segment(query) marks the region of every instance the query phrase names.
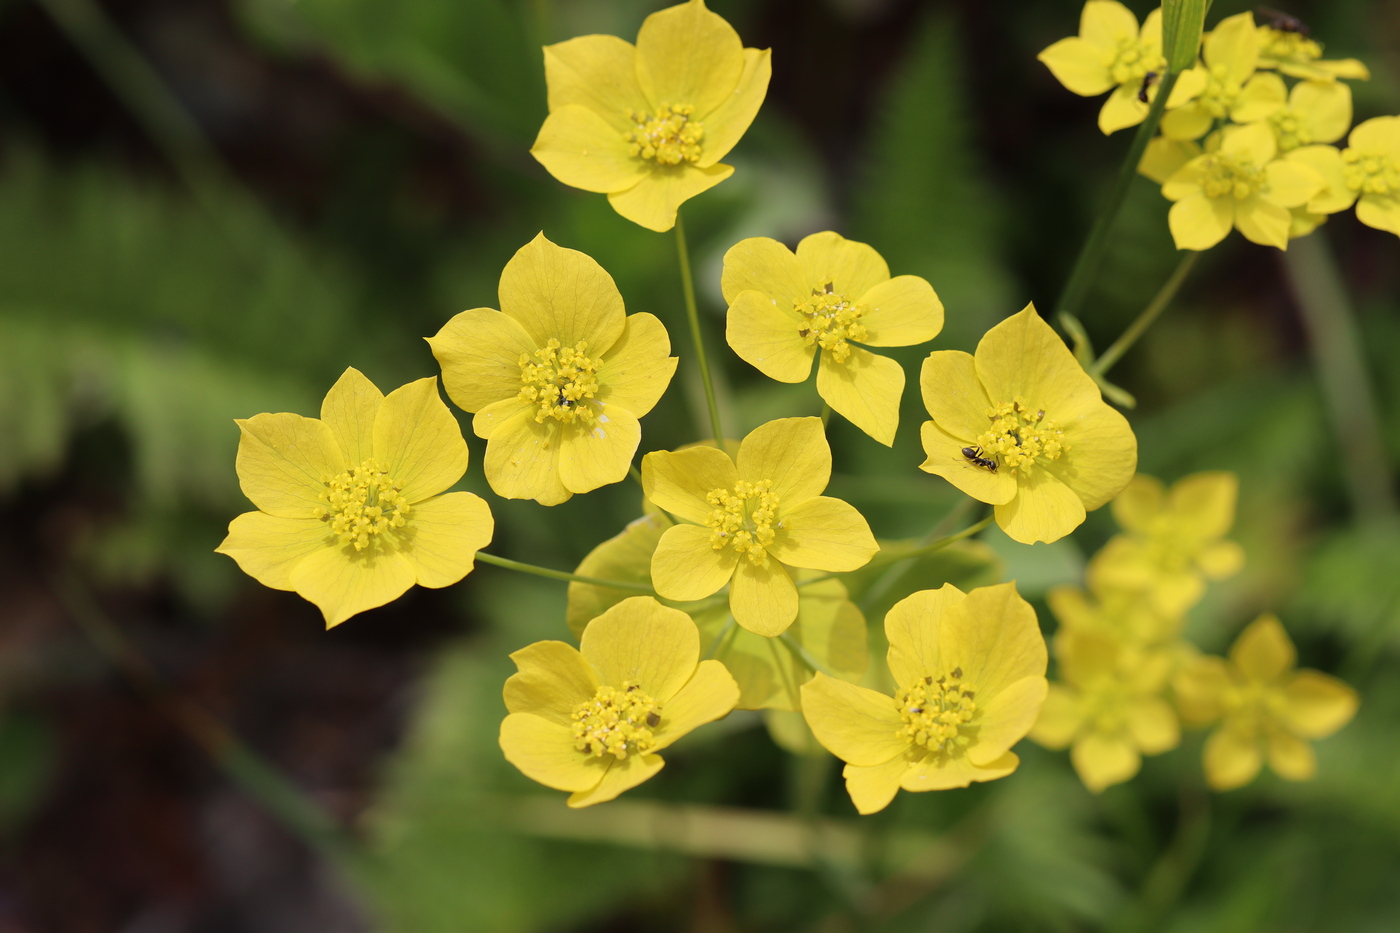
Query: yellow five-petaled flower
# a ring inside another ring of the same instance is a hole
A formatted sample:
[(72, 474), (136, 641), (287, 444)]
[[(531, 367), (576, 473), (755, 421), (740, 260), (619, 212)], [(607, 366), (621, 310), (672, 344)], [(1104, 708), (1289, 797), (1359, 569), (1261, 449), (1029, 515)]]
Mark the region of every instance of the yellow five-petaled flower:
[(920, 468), (943, 477), (975, 499), (995, 505), (996, 522), (1012, 538), (1023, 543), (1058, 540), (1083, 522), (1087, 510), (1097, 509), (1118, 494), (1134, 476), (1138, 443), (1125, 418), (1103, 402), (1099, 388), (1030, 304), (1023, 311), (999, 323), (983, 336), (974, 356), (961, 351), (934, 351), (924, 362), (921, 375), (922, 397), (933, 420), (922, 425), (922, 442), (928, 458)]
[(677, 366), (664, 325), (650, 313), (626, 315), (622, 299), (611, 277), (588, 255), (557, 246), (540, 234), (508, 261), (500, 279), (500, 311), (482, 307), (457, 314), (428, 342), (443, 369), (444, 386), (455, 404), (474, 414), (473, 431), (488, 442), (484, 470), (493, 490), (504, 498), (531, 498), (549, 506), (625, 477), (640, 441), (640, 417), (650, 411), (665, 390)]
[(729, 714), (739, 697), (739, 688), (720, 662), (699, 659), (699, 631), (686, 613), (663, 606), (651, 597), (640, 596), (623, 600), (590, 622), (582, 634), (580, 650), (560, 641), (540, 641), (510, 655), (520, 671), (505, 682), (504, 698), (509, 714), (501, 724), (499, 741), (506, 758), (527, 776), (550, 787), (571, 792), (567, 805), (578, 808), (607, 801), (656, 774), (665, 765), (658, 753), (694, 728)]
[(393, 601), (415, 583), (433, 588), (454, 584), (472, 569), (476, 552), (492, 539), (493, 521), (485, 501), (468, 492), (442, 493), (462, 476), (468, 464), (468, 450), (455, 419), (439, 397), (435, 378), (420, 379), (384, 396), (365, 376), (349, 368), (325, 396), (319, 420), (292, 413), (261, 414), (238, 422), (241, 432), (236, 466), (242, 490), (259, 509), (236, 517), (218, 551), (232, 557), (243, 570), (271, 588), (294, 591), (320, 607), (329, 628), (360, 612)]
[(860, 346), (907, 346), (930, 341), (943, 327), (943, 305), (929, 283), (916, 275), (891, 276), (887, 264), (873, 248), (829, 231), (810, 235), (799, 243), (795, 254), (778, 241), (763, 237), (743, 240), (725, 253), (722, 289), (729, 306), (726, 339), (739, 356), (774, 380), (791, 383), (806, 381), (819, 351), (818, 394), (835, 410), (882, 444), (893, 445), (905, 379), (903, 368), (894, 360), (872, 353)]
[(1004, 777), (1016, 769), (1020, 759), (1009, 750), (1032, 728), (1046, 695), (1047, 650), (1032, 608), (1009, 583), (962, 592), (952, 585), (916, 592), (892, 607), (885, 618), (889, 668), (897, 688), (893, 697), (820, 674), (801, 689), (803, 715), (819, 743), (847, 763), (843, 772), (851, 799), (862, 815), (885, 808), (901, 787), (913, 791), (950, 789)]
[(849, 503), (821, 495), (831, 475), (831, 453), (818, 417), (781, 419), (759, 426), (741, 442), (736, 462), (720, 449), (703, 447), (649, 453), (642, 461), (644, 493), (652, 503), (684, 521), (665, 531), (650, 564), (653, 584), (662, 597), (680, 600), (702, 599), (730, 584), (729, 605), (739, 626), (768, 637), (780, 634), (797, 618), (798, 593), (788, 566), (835, 572), (848, 572), (866, 564), (879, 548), (864, 518)]
[(673, 228), (679, 204), (728, 178), (734, 168), (720, 162), (747, 130), (764, 99), (771, 74), (770, 51), (744, 48), (732, 26), (695, 0), (648, 15), (634, 45), (614, 36), (590, 34), (544, 48), (549, 114), (530, 152), (557, 180), (580, 189), (607, 194), (616, 212), (641, 226), (661, 232)]

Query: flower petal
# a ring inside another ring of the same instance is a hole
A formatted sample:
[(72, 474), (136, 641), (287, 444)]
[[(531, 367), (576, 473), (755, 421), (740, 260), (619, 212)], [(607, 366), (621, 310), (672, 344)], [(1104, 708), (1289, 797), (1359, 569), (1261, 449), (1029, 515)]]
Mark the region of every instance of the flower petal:
[(475, 435), (480, 438), (489, 440), (499, 426), (522, 414), (528, 414), (529, 418), (533, 421), (538, 409), (537, 403), (524, 400), (515, 394), (511, 396), (489, 404), (477, 411), (472, 420), (472, 428)]
[(1235, 575), (1245, 564), (1245, 551), (1236, 541), (1218, 541), (1206, 548), (1197, 555), (1196, 566), (1210, 580), (1223, 580)]
[(1231, 790), (1249, 783), (1258, 774), (1262, 761), (1257, 738), (1253, 735), (1240, 734), (1228, 728), (1220, 728), (1211, 734), (1205, 742), (1203, 762), (1207, 783), (1217, 791)]
[(779, 518), (785, 527), (767, 551), (785, 565), (833, 572), (847, 572), (865, 565), (879, 549), (867, 522), (854, 507), (842, 500), (823, 496), (817, 496), (800, 501), (790, 509), (780, 507)]
[(1282, 718), (1293, 731), (1304, 738), (1319, 739), (1329, 736), (1344, 726), (1354, 715), (1358, 706), (1358, 698), (1354, 689), (1337, 678), (1312, 670), (1301, 670), (1291, 677), (1284, 688), (1285, 704), (1280, 712)]
[[(1184, 166), (1201, 155), (1200, 147), (1193, 142), (1170, 139), (1165, 136), (1158, 136), (1150, 141), (1138, 166), (1138, 172), (1159, 184), (1164, 184)], [(1195, 193), (1199, 187), (1198, 183), (1192, 185), (1190, 193)], [(1164, 189), (1163, 196), (1171, 199)]]
[(631, 145), (617, 128), (596, 112), (583, 106), (571, 105), (552, 109), (544, 121), (530, 150), (531, 155), (556, 179), (564, 184), (589, 192), (606, 193), (629, 190), (650, 174), (651, 166), (646, 160), (633, 154)]
[(1356, 201), (1357, 195), (1347, 185), (1345, 165), (1339, 150), (1331, 145), (1303, 146), (1286, 154), (1286, 158), (1292, 162), (1301, 162), (1314, 170), (1323, 178), (1324, 186), (1305, 207), (1308, 211), (1317, 214), (1328, 214), (1347, 209)]
[(807, 344), (798, 331), (804, 326), (802, 317), (794, 310), (757, 290), (746, 290), (738, 294), (731, 302), (726, 319), (726, 341), (738, 356), (771, 379), (787, 383), (801, 383), (809, 377), (817, 346)]
[(806, 279), (803, 268), (795, 254), (779, 241), (766, 237), (751, 237), (740, 241), (729, 249), (724, 255), (721, 287), (725, 301), (732, 304), (742, 292), (753, 290), (773, 300), (780, 306), (793, 306), (811, 295), (814, 284)]
[(973, 356), (962, 351), (943, 350), (931, 352), (923, 362), (920, 375), (920, 388), (923, 401), (932, 418), (943, 431), (966, 444), (973, 441), (990, 427), (988, 412), (992, 406), (977, 376), (976, 366)]
[(900, 788), (901, 779), (910, 766), (905, 756), (899, 755), (882, 764), (871, 766), (846, 765), (842, 772), (851, 801), (860, 815), (868, 815), (884, 809), (893, 799)]
[(777, 419), (761, 425), (744, 438), (737, 453), (738, 478), (753, 482), (772, 480), (772, 494), (778, 497), (782, 507), (789, 508), (804, 500), (820, 494), (827, 487), (831, 472), (831, 451), (820, 419), (815, 417)]
[(878, 442), (888, 447), (892, 446), (898, 426), (899, 411), (905, 380), (903, 368), (895, 361), (853, 345), (845, 362), (836, 363), (830, 353), (822, 353), (819, 363), (817, 382), (818, 395), (837, 412)]
[(796, 255), (804, 270), (805, 277), (814, 287), (831, 283), (835, 292), (855, 300), (890, 278), (888, 267), (882, 257), (869, 245), (847, 239), (832, 231), (810, 234), (798, 243)]
[(611, 755), (600, 758), (587, 756), (574, 748), (574, 739), (570, 727), (527, 713), (512, 713), (502, 721), (498, 741), (506, 759), (529, 778), (554, 789), (578, 792), (595, 787), (602, 778), (612, 760)]
[(731, 580), (740, 555), (732, 548), (715, 549), (711, 546), (709, 529), (695, 525), (677, 525), (665, 530), (651, 560), (652, 586), (665, 598), (685, 601), (704, 598), (713, 594)]
[(680, 165), (653, 168), (643, 179), (630, 189), (609, 193), (609, 202), (621, 216), (645, 228), (658, 232), (667, 232), (675, 226), (677, 210), (685, 201), (713, 187), (729, 177), (733, 172), (732, 166), (721, 163), (702, 168), (686, 163)]
[(921, 427), (921, 439), (927, 458), (920, 466), (921, 470), (941, 476), (963, 492), (979, 501), (1000, 505), (1012, 501), (1018, 490), (1017, 481), (1009, 472), (989, 470), (970, 461), (963, 452), (963, 448), (970, 446), (970, 442), (954, 437), (941, 429), (933, 422), (924, 422)]
[(1136, 748), (1124, 736), (1090, 732), (1077, 739), (1071, 750), (1071, 761), (1078, 775), (1089, 790), (1097, 794), (1109, 786), (1127, 781), (1140, 770), (1141, 758)]
[[(1004, 690), (1025, 679), (1044, 678), (1048, 660), (1046, 645), (1033, 608), (1016, 591), (1014, 581), (1002, 584), (973, 589), (945, 614), (938, 631), (939, 651), (943, 663), (962, 670), (961, 680), (975, 688), (979, 705), (989, 704)], [(1033, 714), (1026, 726), (1035, 720)]]
[(236, 460), (236, 469), (241, 490), (261, 511), (287, 518), (317, 518), (324, 513), (326, 503), (321, 497), (326, 490), (326, 481), (344, 471), (348, 465), (330, 429), (324, 422), (292, 413), (264, 413), (237, 422), (241, 432)]
[(968, 759), (974, 764), (985, 765), (997, 760), (1025, 736), (1036, 722), (1046, 698), (1048, 683), (1043, 676), (1024, 678), (1011, 684), (989, 699), (977, 720), (978, 729), (976, 741), (967, 750)]
[(1289, 97), (1289, 109), (1302, 113), (1314, 143), (1332, 143), (1342, 138), (1351, 125), (1353, 110), (1351, 88), (1343, 81), (1302, 81), (1295, 85)]
[(1287, 208), (1301, 207), (1308, 203), (1327, 187), (1323, 176), (1307, 165), (1293, 160), (1278, 159), (1266, 165), (1265, 172), (1269, 188), (1268, 201)]
[(1222, 20), (1204, 38), (1202, 56), (1207, 66), (1224, 65), (1230, 78), (1242, 83), (1255, 71), (1261, 39), (1252, 12), (1244, 12)]
[(748, 129), (764, 101), (772, 73), (770, 50), (745, 49), (743, 70), (737, 83), (729, 96), (703, 119), (705, 130), (701, 155), (698, 164), (702, 169), (711, 166), (728, 153)]
[(1127, 726), (1131, 737), (1143, 754), (1150, 755), (1160, 754), (1173, 748), (1180, 744), (1180, 723), (1171, 705), (1158, 697), (1144, 697), (1133, 703), (1127, 710)]
[(494, 521), (486, 501), (471, 493), (453, 491), (413, 505), (404, 531), (409, 537), (409, 545), (403, 552), (414, 567), (417, 584), (431, 588), (440, 588), (456, 583), (473, 569), (476, 552), (490, 543), (494, 530)]
[(1268, 125), (1259, 123), (1249, 125), (1230, 127), (1224, 131), (1220, 149), (1222, 153), (1251, 161), (1257, 166), (1264, 166), (1277, 155), (1277, 143), (1273, 132)]
[(1296, 650), (1276, 615), (1266, 614), (1260, 616), (1244, 630), (1231, 647), (1229, 653), (1230, 662), (1250, 681), (1256, 683), (1270, 683), (1293, 669), (1296, 661)]
[(559, 475), (564, 486), (572, 493), (584, 493), (626, 478), (634, 455), (640, 443), (641, 429), (637, 417), (622, 408), (612, 408), (609, 413), (600, 413), (592, 426), (579, 422), (565, 427), (560, 436)]
[(671, 347), (667, 331), (658, 318), (647, 312), (627, 316), (623, 332), (610, 349), (597, 374), (599, 386), (595, 404), (601, 413), (617, 407), (638, 418), (649, 412), (665, 392), (675, 372), (678, 358), (670, 356)]
[(494, 309), (478, 308), (459, 313), (449, 320), (435, 336), (427, 339), (433, 354), (442, 368), (444, 387), (452, 401), (467, 412), (476, 412), (498, 400), (514, 398), (522, 387), (520, 357), (531, 355), (539, 347), (517, 320)]
[(590, 622), (581, 637), (580, 654), (595, 668), (600, 683), (618, 688), (631, 681), (663, 705), (668, 702), (693, 675), (699, 660), (699, 633), (693, 621), (682, 611), (664, 606), (649, 596), (636, 596), (622, 601)]
[(1230, 117), (1237, 123), (1250, 123), (1263, 120), (1284, 107), (1287, 102), (1288, 92), (1282, 78), (1272, 72), (1257, 72), (1244, 85), (1230, 106)]
[(941, 650), (940, 634), (948, 613), (965, 601), (966, 595), (950, 583), (935, 589), (920, 590), (897, 602), (885, 615), (884, 629), (889, 646), (887, 662), (897, 688), (904, 689), (929, 676), (943, 676), (956, 662), (945, 658)]
[(409, 502), (415, 504), (450, 487), (465, 473), (468, 462), (468, 450), (457, 421), (439, 397), (436, 377), (426, 377), (392, 391), (380, 406), (373, 427), (373, 447), (375, 456), (387, 470)]
[(414, 584), (416, 575), (412, 563), (401, 553), (377, 546), (358, 551), (348, 544), (313, 550), (292, 568), (289, 580), (294, 591), (321, 609), (328, 629), (361, 612), (386, 604), (398, 598)]
[(1363, 194), (1356, 203), (1356, 217), (1362, 223), (1377, 229), (1394, 233), (1400, 236), (1400, 201), (1392, 196), (1382, 196)]
[(519, 714), (528, 713), (572, 729), (572, 712), (578, 705), (594, 698), (599, 685), (593, 669), (574, 647), (563, 641), (539, 641), (510, 654), (519, 671), (507, 679), (503, 689), (503, 698), (509, 712)]
[(1108, 70), (1104, 50), (1080, 37), (1069, 37), (1056, 42), (1039, 53), (1036, 58), (1048, 67), (1056, 79), (1067, 89), (1080, 96), (1096, 96), (1109, 90), (1115, 84)]
[(865, 767), (883, 764), (906, 753), (911, 744), (899, 734), (903, 724), (893, 698), (864, 687), (838, 680), (818, 672), (815, 677), (801, 688), (802, 712), (811, 730), (823, 747), (842, 760), (854, 765)]
[(1392, 155), (1400, 155), (1400, 117), (1388, 116), (1369, 119), (1355, 126), (1348, 137), (1349, 146), (1370, 153), (1386, 153)]
[(384, 395), (368, 378), (352, 367), (346, 369), (324, 398), (321, 408), (321, 419), (329, 428), (348, 464), (357, 466), (373, 455), (373, 424)]
[(517, 252), (504, 266), (499, 287), (501, 310), (519, 322), (538, 347), (544, 347), (551, 338), (570, 348), (586, 340), (586, 354), (595, 359), (605, 355), (625, 328), (625, 313), (622, 298), (610, 275), (592, 258), (581, 252), (555, 245), (541, 233)]
[(631, 755), (620, 761), (614, 759), (594, 788), (574, 792), (567, 800), (567, 806), (576, 809), (612, 800), (625, 791), (648, 780), (664, 767), (664, 761), (657, 755), (646, 754), (642, 755)]
[(1160, 125), (1162, 135), (1169, 139), (1180, 142), (1196, 140), (1207, 133), (1214, 123), (1211, 113), (1197, 100), (1165, 113)]
[(559, 474), (562, 426), (557, 423), (536, 423), (533, 410), (525, 409), (500, 423), (490, 436), (484, 458), (484, 473), (494, 492), (503, 498), (534, 499), (544, 505), (558, 505), (573, 495), (564, 485)]
[(867, 308), (861, 322), (869, 333), (862, 343), (869, 346), (905, 346), (916, 345), (933, 339), (942, 329), (944, 322), (944, 306), (931, 285), (922, 277), (911, 275), (900, 275), (878, 284), (858, 298), (858, 302)]
[(1112, 513), (1116, 522), (1126, 531), (1147, 532), (1151, 523), (1162, 510), (1165, 494), (1164, 484), (1155, 477), (1139, 473), (1134, 476), (1130, 482), (1112, 502)]
[(785, 631), (796, 618), (799, 604), (797, 590), (787, 569), (776, 560), (769, 560), (766, 566), (760, 568), (749, 560), (740, 558), (737, 563), (730, 589), (729, 605), (737, 623), (748, 631), (773, 638)]
[(739, 474), (728, 454), (716, 448), (699, 446), (676, 451), (657, 451), (647, 454), (642, 461), (642, 485), (646, 498), (660, 508), (688, 521), (703, 525), (714, 508), (707, 500), (707, 494), (716, 489), (731, 489), (738, 482)]
[(1059, 422), (1070, 448), (1059, 460), (1038, 462), (1037, 467), (1042, 467), (1075, 493), (1082, 502), (1085, 510), (1091, 511), (1101, 507), (1119, 494), (1133, 477), (1137, 463), (1137, 440), (1126, 418), (1117, 411), (1102, 404), (1087, 413)]
[(1204, 194), (1195, 194), (1177, 201), (1168, 212), (1169, 227), (1178, 250), (1207, 250), (1222, 241), (1233, 227), (1235, 218), (1235, 206), (1232, 200), (1207, 198)]
[(1122, 85), (1114, 89), (1105, 101), (1098, 116), (1098, 127), (1104, 135), (1109, 135), (1119, 130), (1140, 124), (1146, 116), (1150, 105), (1139, 99), (1140, 88), (1132, 85)]
[(1028, 735), (1031, 740), (1049, 749), (1060, 750), (1069, 746), (1085, 723), (1085, 715), (1077, 693), (1060, 684), (1048, 684), (1048, 692), (1038, 717)]
[(994, 405), (1023, 396), (1028, 404), (1044, 407), (1050, 418), (1062, 423), (1080, 412), (1103, 406), (1098, 387), (1083, 369), (1063, 341), (1039, 315), (1033, 304), (1007, 318), (989, 330), (979, 342), (974, 360), (977, 377)]
[(1004, 777), (1015, 771), (1020, 759), (1013, 753), (1007, 752), (1000, 758), (983, 766), (974, 765), (967, 757), (949, 758), (931, 754), (912, 764), (901, 779), (901, 788), (916, 792), (967, 787), (970, 783), (989, 781)]
[(655, 751), (659, 751), (671, 745), (678, 739), (701, 725), (723, 718), (734, 708), (739, 698), (739, 687), (724, 665), (716, 660), (704, 660), (699, 663), (692, 677), (665, 704), (661, 713), (661, 721), (656, 731)]
[(1076, 493), (1046, 470), (1035, 469), (1029, 474), (1019, 478), (1017, 496), (1008, 503), (996, 506), (995, 515), (997, 523), (1012, 539), (1025, 544), (1033, 544), (1040, 541), (1053, 542), (1070, 533), (1083, 522), (1086, 514), (1084, 504)]
[(632, 112), (648, 110), (649, 104), (636, 78), (636, 49), (631, 43), (612, 35), (586, 35), (544, 47), (545, 74), (548, 87), (548, 106), (551, 113), (564, 107), (574, 105), (589, 109), (607, 121), (619, 136), (634, 129)]
[(1139, 35), (1139, 25), (1134, 13), (1116, 0), (1088, 0), (1081, 12), (1079, 36), (1097, 47), (1112, 50), (1122, 43), (1134, 41)]
[(291, 574), (296, 565), (309, 554), (321, 548), (335, 545), (336, 541), (325, 522), (314, 518), (286, 518), (258, 511), (241, 514), (232, 520), (226, 537), (216, 550), (233, 558), (242, 570), (266, 586), (280, 590), (292, 590)]
[(1271, 768), (1280, 776), (1289, 781), (1308, 781), (1316, 775), (1317, 763), (1315, 752), (1309, 743), (1289, 734), (1281, 732), (1275, 732), (1269, 735), (1266, 743), (1268, 760)]
[(730, 97), (739, 82), (745, 65), (744, 47), (736, 31), (723, 18), (707, 9), (702, 0), (693, 1), (666, 8), (650, 15), (644, 21), (637, 38), (637, 70), (640, 86), (654, 107), (666, 104), (694, 106), (697, 118), (702, 119)]

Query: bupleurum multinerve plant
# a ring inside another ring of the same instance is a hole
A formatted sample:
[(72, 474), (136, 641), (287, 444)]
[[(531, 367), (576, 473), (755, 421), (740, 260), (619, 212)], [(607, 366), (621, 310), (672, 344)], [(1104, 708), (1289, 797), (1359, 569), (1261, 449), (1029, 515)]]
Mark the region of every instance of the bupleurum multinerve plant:
[[(835, 754), (857, 812), (875, 813), (905, 791), (949, 790), (1013, 775), (1021, 738), (1070, 753), (1071, 765), (1092, 792), (1133, 778), (1145, 758), (1178, 747), (1184, 726), (1215, 726), (1204, 746), (1205, 781), (1220, 791), (1250, 782), (1266, 760), (1285, 779), (1306, 780), (1318, 767), (1311, 744), (1345, 725), (1359, 703), (1350, 687), (1320, 672), (1295, 669), (1295, 648), (1277, 619), (1267, 614), (1244, 630), (1226, 659), (1203, 654), (1185, 635), (1187, 615), (1211, 582), (1237, 574), (1246, 558), (1231, 532), (1239, 479), (1221, 470), (1189, 475), (1172, 486), (1136, 473), (1139, 441), (1120, 406), (1133, 401), (1103, 376), (1169, 301), (1190, 263), (1112, 348), (1095, 358), (1072, 311), (1103, 251), (1104, 235), (1091, 234), (1060, 304), (1073, 351), (1031, 303), (989, 328), (972, 353), (938, 348), (921, 360), (923, 470), (951, 483), (969, 500), (922, 541), (879, 541), (857, 508), (825, 493), (832, 478), (831, 410), (886, 448), (895, 442), (907, 373), (899, 360), (866, 348), (914, 347), (941, 333), (945, 308), (928, 280), (892, 273), (875, 247), (824, 230), (790, 245), (768, 237), (746, 237), (727, 250), (717, 284), (727, 302), (726, 343), (745, 362), (779, 383), (814, 381), (823, 416), (797, 411), (726, 436), (711, 376), (678, 208), (732, 174), (720, 161), (740, 140), (763, 102), (771, 71), (769, 52), (747, 48), (725, 20), (695, 0), (647, 16), (634, 45), (614, 36), (584, 36), (544, 48), (549, 113), (530, 152), (564, 184), (606, 194), (619, 214), (656, 232), (675, 228), (693, 360), (707, 410), (686, 447), (646, 450), (641, 421), (668, 390), (677, 366), (666, 327), (650, 312), (627, 314), (618, 287), (595, 259), (537, 235), (504, 265), (495, 307), (461, 311), (428, 340), (447, 392), (485, 442), (484, 475), (496, 496), (554, 505), (633, 475), (644, 495), (571, 573), (488, 554), (492, 516), (479, 496), (447, 491), (467, 469), (467, 446), (432, 377), (384, 394), (353, 368), (328, 393), (319, 420), (282, 412), (240, 420), (239, 481), (258, 510), (235, 518), (220, 549), (266, 586), (296, 591), (320, 607), (329, 626), (397, 598), (414, 583), (437, 588), (459, 581), (478, 561), (570, 583), (565, 634), (515, 651), (499, 739), (505, 757), (530, 779), (567, 793), (570, 808), (603, 803), (656, 775), (672, 742), (736, 709), (763, 710), (775, 741), (800, 754)], [(1140, 20), (1115, 0), (1088, 0), (1077, 35), (1052, 44), (1039, 57), (1071, 92), (1109, 95), (1098, 116), (1103, 132), (1140, 127), (1121, 179), (1139, 171), (1161, 184), (1178, 249), (1208, 250), (1233, 231), (1280, 250), (1347, 206), (1367, 225), (1400, 234), (1400, 117), (1375, 117), (1353, 128), (1349, 81), (1369, 77), (1359, 61), (1323, 59), (1318, 41), (1240, 13), (1204, 32), (1204, 4), (1173, 2)], [(1034, 608), (1009, 581), (959, 589), (920, 562), (939, 552), (981, 554), (972, 538), (993, 521), (1019, 545), (1059, 541), (1109, 502), (1121, 530), (1089, 562), (1083, 585), (1052, 588), (1053, 661)], [(869, 665), (867, 613), (882, 609), (887, 665)], [(955, 530), (968, 509), (983, 516)]]

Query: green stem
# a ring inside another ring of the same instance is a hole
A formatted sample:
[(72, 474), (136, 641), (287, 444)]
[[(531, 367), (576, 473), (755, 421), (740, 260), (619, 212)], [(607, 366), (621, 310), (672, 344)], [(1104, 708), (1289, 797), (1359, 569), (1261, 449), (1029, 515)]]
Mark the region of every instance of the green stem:
[(788, 631), (784, 631), (778, 637), (784, 646), (796, 657), (814, 671), (833, 676), (829, 670), (822, 664), (802, 645)]
[(720, 633), (712, 644), (710, 649), (705, 658), (705, 660), (713, 659), (727, 644), (728, 640), (732, 637), (736, 628), (736, 621), (731, 613), (727, 621)]
[(556, 580), (582, 583), (611, 588), (629, 590), (655, 596), (655, 591), (650, 585), (636, 582), (610, 580), (565, 572), (517, 561), (478, 551), (476, 557), (479, 561), (508, 569)]
[(1094, 223), (1078, 257), (1057, 305), (1057, 313), (1061, 315), (1074, 315), (1084, 299), (1101, 263), (1111, 229), (1129, 189), (1146, 148), (1160, 122), (1172, 90), (1180, 73), (1170, 72), (1163, 76), (1156, 95), (1143, 122), (1139, 127), (1111, 188), (1106, 203)]
[(1119, 338), (1098, 357), (1090, 367), (1091, 375), (1102, 376), (1124, 355), (1169, 305), (1187, 276), (1201, 255), (1200, 251), (1186, 251), (1184, 255), (1167, 281), (1150, 302)]
[[(990, 515), (982, 520), (960, 531), (909, 551), (894, 553), (887, 556), (878, 554), (859, 570), (873, 569), (917, 558), (940, 550), (956, 542), (975, 535), (990, 525), (994, 519), (994, 515)], [(798, 587), (808, 586), (838, 576), (838, 573), (828, 573), (797, 582)]]
[(1384, 445), (1380, 416), (1353, 310), (1331, 251), (1320, 232), (1291, 241), (1282, 259), (1306, 330), (1322, 394), (1343, 456), (1338, 456), (1356, 517), (1366, 519), (1389, 519), (1398, 509), (1391, 485), (1392, 475)]
[(824, 428), (828, 425), (832, 410), (829, 404), (823, 402), (820, 416)]
[(705, 350), (699, 318), (686, 238), (682, 219), (678, 212), (675, 225), (677, 249), (687, 314), (707, 403), (713, 437), (717, 445), (723, 445), (724, 437), (712, 377)]

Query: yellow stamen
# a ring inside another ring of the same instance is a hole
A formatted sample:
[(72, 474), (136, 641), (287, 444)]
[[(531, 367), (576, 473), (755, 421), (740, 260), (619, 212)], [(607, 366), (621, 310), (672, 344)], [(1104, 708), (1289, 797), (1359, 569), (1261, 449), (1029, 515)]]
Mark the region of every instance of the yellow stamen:
[(827, 283), (820, 288), (813, 289), (811, 297), (795, 306), (795, 310), (804, 317), (797, 333), (804, 339), (807, 346), (818, 345), (837, 363), (844, 363), (850, 355), (848, 340), (860, 342), (868, 338), (867, 328), (858, 321), (866, 312), (865, 307), (857, 304), (842, 294), (835, 293), (832, 283)]
[(698, 162), (702, 153), (703, 124), (691, 119), (694, 109), (691, 104), (671, 105), (664, 104), (659, 107), (655, 116), (634, 111), (629, 116), (636, 125), (636, 129), (623, 134), (633, 156), (654, 161), (662, 165), (677, 165), (684, 161), (692, 163)]
[(705, 521), (712, 530), (710, 541), (716, 551), (729, 545), (759, 568), (767, 565), (767, 547), (774, 542), (777, 530), (783, 529), (782, 522), (777, 519), (778, 498), (769, 491), (772, 485), (770, 479), (756, 483), (738, 482), (732, 490), (717, 488), (707, 494), (707, 502), (715, 507)]
[(929, 676), (897, 692), (894, 702), (905, 725), (895, 733), (913, 744), (947, 755), (960, 754), (975, 738), (976, 726), (971, 725), (978, 712), (973, 685), (962, 681), (963, 673), (960, 667), (955, 667), (950, 673), (936, 678)]
[(1300, 114), (1286, 107), (1277, 111), (1268, 118), (1270, 123), (1274, 128), (1279, 150), (1283, 152), (1289, 151), (1300, 146), (1313, 144), (1314, 139), (1313, 132)]
[(1237, 200), (1242, 200), (1256, 193), (1264, 193), (1268, 190), (1267, 180), (1264, 170), (1249, 159), (1218, 152), (1211, 155), (1205, 165), (1206, 173), (1201, 183), (1204, 192), (1209, 198), (1233, 197)]
[(1028, 470), (1039, 458), (1054, 461), (1071, 449), (1054, 421), (1048, 418), (1043, 408), (1029, 405), (1019, 396), (986, 411), (991, 423), (988, 431), (979, 436), (977, 443), (982, 450), (982, 456), (996, 460), (1013, 470)]
[(1260, 52), (1260, 59), (1293, 63), (1308, 63), (1319, 59), (1323, 53), (1322, 45), (1297, 31), (1283, 30), (1266, 27), (1260, 30), (1264, 40)]
[(1216, 64), (1208, 70), (1206, 87), (1199, 96), (1197, 103), (1213, 117), (1217, 119), (1222, 119), (1228, 116), (1232, 106), (1242, 89), (1242, 83), (1230, 76), (1229, 69), (1223, 64)]
[(538, 404), (535, 420), (541, 423), (550, 418), (569, 423), (579, 420), (590, 425), (597, 415), (585, 401), (593, 398), (598, 390), (596, 374), (601, 363), (586, 356), (587, 341), (580, 341), (575, 347), (562, 347), (557, 339), (551, 338), (545, 347), (532, 354), (521, 354), (520, 361), (522, 387), (517, 398)]
[(1383, 195), (1400, 193), (1400, 159), (1386, 152), (1366, 152), (1350, 147), (1342, 152), (1346, 180), (1349, 190), (1364, 194), (1378, 194)]
[(610, 686), (600, 686), (592, 699), (580, 703), (572, 711), (574, 747), (589, 756), (600, 757), (610, 754), (620, 761), (632, 754), (644, 754), (655, 746), (654, 730), (660, 722), (661, 704), (641, 690), (635, 681), (625, 681), (620, 690)]
[(391, 530), (404, 527), (410, 506), (399, 487), (379, 462), (371, 458), (359, 466), (323, 481), (327, 488), (319, 496), (327, 504), (319, 517), (327, 522), (341, 545), (352, 545), (358, 551), (362, 551)]
[(1108, 66), (1108, 70), (1114, 82), (1120, 85), (1140, 86), (1149, 70), (1160, 74), (1165, 71), (1165, 60), (1158, 50), (1145, 45), (1136, 38), (1125, 38), (1119, 40), (1115, 56)]

